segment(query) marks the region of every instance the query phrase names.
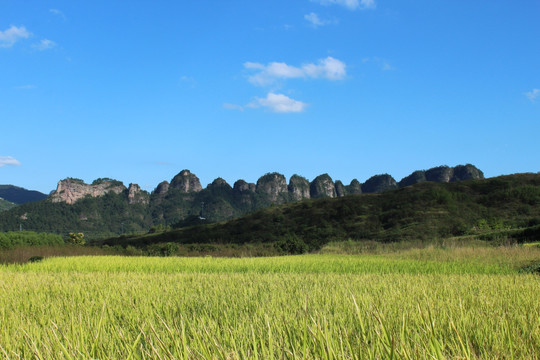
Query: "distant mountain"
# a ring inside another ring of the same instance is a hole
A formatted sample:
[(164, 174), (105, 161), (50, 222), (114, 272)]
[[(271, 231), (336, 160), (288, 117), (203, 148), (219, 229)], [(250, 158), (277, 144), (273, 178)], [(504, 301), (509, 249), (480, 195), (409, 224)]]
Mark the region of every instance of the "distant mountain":
[(29, 190), (19, 187), (11, 185), (0, 185), (0, 198), (6, 200), (15, 204), (21, 204), (25, 203), (38, 201), (46, 199), (47, 195), (37, 191), (33, 190)]
[(60, 232), (85, 232), (89, 239), (124, 233), (147, 231), (154, 226), (164, 227), (195, 224), (200, 217), (209, 223), (233, 219), (270, 206), (321, 198), (335, 198), (364, 193), (377, 193), (408, 186), (421, 182), (453, 182), (470, 179), (484, 179), (483, 173), (472, 165), (462, 165), (454, 167), (443, 166), (432, 169), (417, 171), (399, 182), (387, 174), (373, 176), (363, 184), (354, 178), (348, 186), (326, 174), (320, 175), (311, 181), (298, 175), (293, 175), (287, 184), (285, 176), (278, 173), (268, 173), (260, 177), (255, 185), (239, 179), (232, 186), (219, 177), (206, 187), (202, 187), (197, 176), (188, 170), (183, 170), (170, 181), (162, 181), (151, 194), (142, 190), (137, 184), (131, 184), (127, 187), (120, 181), (107, 178), (96, 179), (92, 184), (86, 184), (81, 179), (69, 178), (59, 181), (57, 188), (46, 200), (21, 205), (0, 214), (0, 231), (14, 230), (22, 227), (29, 230)]

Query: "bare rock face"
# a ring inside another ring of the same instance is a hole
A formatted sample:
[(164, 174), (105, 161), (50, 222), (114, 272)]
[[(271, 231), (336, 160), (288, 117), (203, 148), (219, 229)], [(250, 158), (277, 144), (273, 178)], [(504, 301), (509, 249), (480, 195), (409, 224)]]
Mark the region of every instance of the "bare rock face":
[(464, 165), (459, 165), (453, 168), (453, 175), (451, 181), (460, 181), (472, 179), (484, 179), (484, 175), (482, 171), (477, 168), (474, 165), (468, 164)]
[(233, 188), (233, 197), (236, 203), (243, 207), (251, 207), (254, 202), (254, 196), (256, 189), (256, 185), (253, 183), (248, 183), (243, 180), (239, 180), (234, 183)]
[(323, 174), (318, 176), (311, 182), (310, 187), (310, 192), (311, 198), (317, 198), (328, 197), (332, 198), (336, 197), (336, 191), (334, 182), (328, 174)]
[(343, 197), (343, 196), (347, 195), (346, 187), (343, 184), (340, 180), (336, 180), (335, 185), (335, 189), (337, 197)]
[(353, 179), (349, 185), (345, 187), (348, 194), (361, 194), (362, 192), (362, 186), (360, 182), (356, 179)]
[(179, 189), (183, 192), (187, 193), (192, 192), (198, 192), (202, 190), (202, 186), (201, 185), (198, 177), (194, 174), (193, 174), (188, 170), (183, 170), (171, 180), (170, 186), (173, 188)]
[(389, 190), (395, 189), (397, 188), (397, 184), (394, 178), (386, 173), (381, 175), (376, 175), (367, 180), (362, 186), (362, 193), (378, 193)]
[(258, 179), (256, 189), (256, 191), (266, 196), (270, 202), (275, 203), (284, 203), (288, 192), (287, 184), (284, 175), (275, 172), (273, 173), (268, 173)]
[(85, 183), (81, 180), (77, 179), (68, 178), (58, 182), (57, 189), (49, 197), (52, 202), (64, 202), (68, 204), (72, 204), (88, 195), (95, 197), (102, 196), (112, 191), (117, 194), (122, 193), (126, 188), (121, 182), (110, 179), (99, 179), (95, 181), (90, 185)]
[(295, 174), (290, 178), (288, 187), (288, 191), (292, 200), (297, 201), (304, 199), (310, 199), (310, 185), (309, 181), (305, 178)]
[(159, 195), (164, 195), (168, 192), (170, 185), (168, 181), (164, 181), (159, 184), (158, 185), (154, 191), (154, 194)]
[(130, 184), (128, 188), (128, 203), (131, 204), (141, 204), (145, 205), (149, 204), (149, 199), (150, 201), (149, 194), (145, 191), (141, 190), (140, 186), (136, 184)]
[(234, 192), (237, 193), (251, 192), (255, 192), (257, 186), (253, 183), (247, 183), (247, 182), (243, 180), (239, 180), (234, 183), (233, 188)]
[(429, 181), (438, 182), (442, 182), (446, 183), (450, 181), (453, 175), (453, 168), (451, 168), (447, 166), (441, 166), (433, 168), (432, 168), (428, 170), (425, 172), (426, 180)]
[(443, 166), (435, 167), (425, 171), (423, 170), (414, 172), (410, 175), (402, 179), (399, 183), (399, 187), (403, 187), (426, 181), (441, 182), (452, 182), (473, 179), (484, 179), (483, 172), (470, 163), (465, 165), (460, 165), (453, 167)]

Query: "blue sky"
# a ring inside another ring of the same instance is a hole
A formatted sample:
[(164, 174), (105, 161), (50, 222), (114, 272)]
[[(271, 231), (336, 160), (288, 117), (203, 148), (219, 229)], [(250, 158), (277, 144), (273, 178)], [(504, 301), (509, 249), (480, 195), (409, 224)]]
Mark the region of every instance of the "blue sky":
[(186, 168), (198, 175), (203, 186), (220, 176), (232, 184), (240, 178), (253, 183), (265, 173), (277, 171), (289, 178), (294, 172), (311, 179), (325, 172), (347, 184), (355, 177), (362, 183), (374, 174), (389, 173), (398, 180), (416, 170), (442, 165), (475, 164), (488, 176), (537, 171), (540, 152), (540, 2), (536, 0), (510, 1), (297, 0), (293, 1), (41, 1), (2, 0), (0, 8), (0, 184), (12, 184), (49, 193), (60, 179), (73, 176), (89, 182), (100, 177), (111, 177), (149, 190)]

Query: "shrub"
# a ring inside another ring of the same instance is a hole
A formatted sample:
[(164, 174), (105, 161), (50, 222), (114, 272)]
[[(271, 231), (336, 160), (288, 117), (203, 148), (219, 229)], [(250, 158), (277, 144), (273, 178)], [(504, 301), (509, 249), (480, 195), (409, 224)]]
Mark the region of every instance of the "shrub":
[(84, 238), (84, 234), (80, 232), (78, 233), (69, 233), (69, 235), (68, 242), (75, 245), (84, 245), (86, 242)]
[(295, 235), (288, 235), (275, 243), (276, 248), (280, 251), (289, 254), (301, 254), (305, 253), (309, 250), (309, 246), (299, 237)]

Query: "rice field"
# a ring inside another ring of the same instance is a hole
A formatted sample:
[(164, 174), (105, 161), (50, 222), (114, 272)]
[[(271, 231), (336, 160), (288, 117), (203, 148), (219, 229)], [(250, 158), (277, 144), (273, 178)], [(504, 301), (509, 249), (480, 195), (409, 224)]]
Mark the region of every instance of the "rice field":
[(519, 267), (540, 259), (540, 248), (466, 249), (424, 249), (377, 255), (311, 255), (265, 258), (163, 258), (96, 256), (46, 259), (42, 262), (0, 266), (0, 358), (15, 359), (534, 359), (540, 358), (540, 276), (519, 272)]

